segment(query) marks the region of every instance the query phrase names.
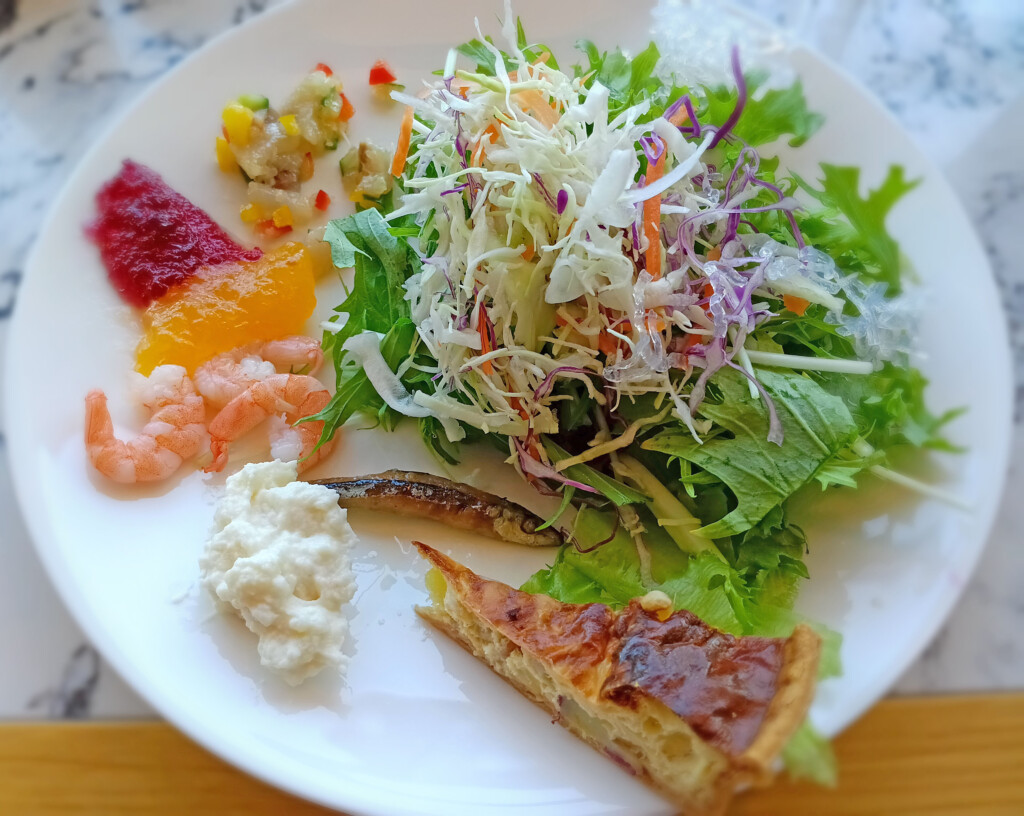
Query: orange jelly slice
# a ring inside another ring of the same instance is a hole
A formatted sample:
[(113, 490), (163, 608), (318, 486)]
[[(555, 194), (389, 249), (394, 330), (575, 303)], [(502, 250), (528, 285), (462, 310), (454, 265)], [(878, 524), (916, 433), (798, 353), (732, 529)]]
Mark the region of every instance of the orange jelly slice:
[(231, 262), (201, 269), (188, 281), (173, 287), (143, 313), (144, 336), (136, 351), (136, 368), (146, 376), (159, 364), (183, 365), (189, 373), (215, 355), (252, 342), (270, 340), (301, 333), (316, 304), (313, 260), (305, 247), (297, 243), (288, 243), (254, 261)]

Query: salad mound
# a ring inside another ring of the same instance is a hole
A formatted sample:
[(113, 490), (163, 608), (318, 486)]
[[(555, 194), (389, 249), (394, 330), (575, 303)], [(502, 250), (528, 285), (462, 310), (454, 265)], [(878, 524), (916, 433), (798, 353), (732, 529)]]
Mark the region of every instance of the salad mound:
[(923, 403), (924, 379), (908, 362), (914, 315), (902, 290), (903, 260), (885, 225), (886, 214), (914, 185), (894, 166), (877, 189), (861, 194), (858, 168), (824, 164), (817, 183), (783, 172), (770, 146), (782, 139), (798, 148), (823, 121), (808, 108), (800, 86), (767, 90), (762, 76), (745, 76), (733, 51), (734, 88), (691, 87), (680, 77), (658, 78), (659, 52), (653, 43), (634, 57), (581, 42), (583, 61), (563, 70), (549, 47), (528, 42), (521, 25), (508, 18), (503, 51), (489, 39), (472, 40), (450, 53), (438, 79), (419, 95), (391, 94), (408, 107), (392, 167), (397, 187), (373, 208), (330, 223), (325, 234), (337, 268), (355, 267), (352, 290), (325, 327), (324, 349), (334, 353), (338, 391), (322, 413), (325, 440), (357, 411), (373, 414), (386, 429), (406, 417), (416, 418), (424, 441), (441, 460), (456, 463), (461, 443), (487, 440), (499, 447), (537, 490), (563, 499), (554, 519), (570, 542), (522, 588), (570, 602), (600, 602), (619, 607), (655, 588), (716, 627), (735, 634), (785, 635), (799, 622), (792, 608), (800, 581), (807, 578), (805, 536), (787, 513), (791, 496), (809, 485), (854, 487), (867, 473), (930, 489), (888, 469), (888, 457), (899, 447), (949, 448), (939, 433), (948, 416), (934, 417)]

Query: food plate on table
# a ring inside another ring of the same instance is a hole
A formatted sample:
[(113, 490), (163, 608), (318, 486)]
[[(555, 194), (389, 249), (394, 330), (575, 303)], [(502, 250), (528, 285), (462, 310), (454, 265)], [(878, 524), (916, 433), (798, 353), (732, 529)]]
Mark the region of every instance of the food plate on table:
[[(449, 554), (479, 574), (517, 586), (552, 561), (553, 551), (504, 543), (430, 522), (353, 510), (348, 517), (360, 539), (352, 551), (356, 580), (345, 679), (326, 671), (294, 688), (261, 668), (250, 634), (238, 620), (219, 615), (198, 583), (198, 564), (224, 478), (190, 467), (151, 486), (108, 484), (89, 467), (82, 443), (82, 395), (102, 386), (118, 424), (139, 426), (126, 385), (140, 331), (138, 316), (118, 299), (83, 228), (94, 216), (96, 191), (130, 158), (147, 165), (242, 242), (253, 242), (237, 219), (244, 188), (237, 177), (216, 171), (209, 135), (226, 101), (257, 90), (282, 99), (314, 62), (330, 63), (355, 107), (349, 138), (393, 146), (403, 109), (382, 99), (364, 83), (367, 70), (382, 58), (412, 88), (443, 65), (449, 49), (476, 36), (471, 16), (456, 5), (427, 15), (412, 2), (361, 11), (357, 18), (337, 4), (308, 0), (280, 8), (217, 40), (154, 86), (85, 158), (51, 213), (28, 265), (12, 330), (5, 400), (17, 494), (43, 561), (73, 614), (114, 667), (169, 720), (226, 760), (293, 793), (354, 813), (669, 813), (670, 805), (561, 729), (457, 646), (425, 627), (412, 608), (425, 602), (424, 567), (410, 542), (415, 539)], [(797, 48), (789, 57), (812, 109), (824, 115), (824, 125), (800, 148), (778, 147), (785, 168), (816, 180), (820, 161), (859, 166), (863, 184), (876, 188), (892, 163), (920, 182), (893, 210), (887, 224), (925, 287), (915, 363), (931, 381), (927, 400), (934, 413), (966, 408), (943, 432), (963, 452), (930, 456), (919, 476), (956, 498), (967, 510), (866, 477), (856, 491), (803, 492), (791, 510), (807, 534), (809, 579), (801, 588), (796, 611), (842, 634), (843, 674), (820, 684), (810, 718), (821, 732), (834, 736), (882, 694), (934, 635), (965, 585), (987, 535), (1003, 487), (1010, 425), (1009, 355), (997, 292), (981, 248), (954, 193), (893, 120), (858, 86), (812, 52)], [(397, 469), (445, 474), (549, 516), (559, 502), (538, 496), (495, 451), (477, 445), (459, 465), (443, 470), (408, 423), (391, 433), (358, 421), (340, 435), (336, 450), (302, 476), (317, 480)], [(588, 5), (585, 16), (566, 8), (525, 1), (515, 8), (530, 33), (568, 62), (576, 39), (640, 50), (648, 38), (649, 18), (611, 2)], [(315, 336), (345, 294), (340, 282), (324, 279), (305, 332)], [(323, 161), (312, 182), (336, 194), (330, 217), (346, 216), (336, 164)], [(497, 5), (480, 12), (482, 29), (496, 33)], [(965, 370), (980, 387), (963, 389)]]

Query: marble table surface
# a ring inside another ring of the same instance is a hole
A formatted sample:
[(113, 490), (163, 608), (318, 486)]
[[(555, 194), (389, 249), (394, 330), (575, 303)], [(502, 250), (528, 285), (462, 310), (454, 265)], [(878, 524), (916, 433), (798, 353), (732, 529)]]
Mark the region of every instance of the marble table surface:
[[(1024, 130), (1024, 4), (999, 0), (843, 0), (791, 3), (744, 0), (741, 5), (790, 29), (825, 52), (871, 90), (894, 113), (961, 194), (1000, 282), (1017, 363), (1018, 422), (1012, 452), (1024, 451), (1024, 435), (1018, 420), (1024, 397), (1024, 264), (1014, 244), (1024, 224), (1024, 160), (1018, 138)], [(279, 3), (267, 0), (0, 0), (0, 378), (3, 382), (3, 350), (25, 260), (44, 215), (81, 155), (124, 107), (158, 77), (213, 36)], [(143, 716), (151, 712), (102, 661), (64, 609), (37, 560), (12, 495), (0, 415), (0, 718), (62, 718)], [(973, 579), (947, 625), (895, 688), (896, 694), (1024, 688), (1024, 568), (1019, 531), (1024, 528), (1024, 472), (1013, 455), (1008, 487), (990, 542)]]

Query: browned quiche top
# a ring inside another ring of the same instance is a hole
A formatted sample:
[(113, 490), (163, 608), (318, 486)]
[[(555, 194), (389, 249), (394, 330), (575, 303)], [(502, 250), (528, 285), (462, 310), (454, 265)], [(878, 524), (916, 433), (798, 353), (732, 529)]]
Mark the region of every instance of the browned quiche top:
[(676, 611), (664, 620), (644, 610), (636, 599), (619, 612), (603, 604), (567, 604), (544, 595), (533, 595), (482, 577), (429, 547), (416, 543), (422, 554), (439, 569), (457, 592), (461, 601), (519, 648), (541, 660), (584, 693), (634, 708), (639, 694), (659, 701), (688, 723), (699, 736), (729, 756), (737, 756), (751, 746), (783, 681), (787, 638), (735, 637), (713, 628), (686, 610)]

